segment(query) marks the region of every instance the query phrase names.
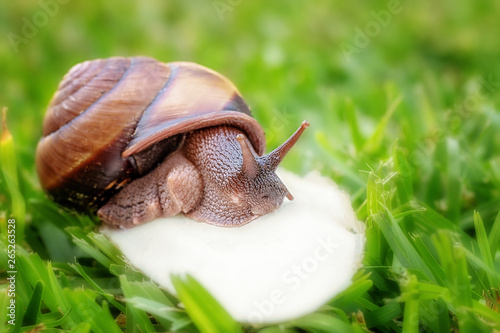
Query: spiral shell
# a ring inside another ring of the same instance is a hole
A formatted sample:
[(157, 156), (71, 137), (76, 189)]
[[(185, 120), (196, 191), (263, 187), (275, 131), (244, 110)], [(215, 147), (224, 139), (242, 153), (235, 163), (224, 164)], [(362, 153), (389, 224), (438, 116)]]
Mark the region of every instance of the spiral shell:
[(53, 199), (64, 206), (81, 211), (95, 211), (123, 186), (151, 170), (171, 152), (177, 149), (183, 138), (183, 133), (206, 127), (225, 124), (237, 127), (245, 132), (259, 155), (264, 154), (265, 142), (263, 130), (256, 120), (251, 117), (249, 108), (235, 86), (225, 77), (201, 65), (184, 62), (163, 63), (151, 58), (143, 57), (126, 58), (114, 57), (83, 62), (73, 67), (64, 77), (50, 103), (43, 123), (43, 136), (38, 145), (36, 153), (37, 169), (42, 186)]

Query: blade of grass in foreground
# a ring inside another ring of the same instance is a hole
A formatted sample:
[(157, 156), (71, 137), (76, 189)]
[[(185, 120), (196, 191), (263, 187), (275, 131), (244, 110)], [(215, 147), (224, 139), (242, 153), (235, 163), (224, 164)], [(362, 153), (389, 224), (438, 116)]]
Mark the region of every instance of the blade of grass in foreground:
[(42, 297), (44, 286), (43, 282), (39, 281), (36, 285), (34, 289), (25, 312), (25, 316), (23, 319), (23, 325), (29, 326), (30, 325), (34, 325), (38, 323), (38, 316), (40, 312)]
[(395, 322), (396, 318), (400, 317), (402, 312), (401, 309), (401, 305), (397, 302), (391, 301), (386, 304), (375, 310), (366, 313), (365, 316), (366, 324), (368, 328), (373, 328), (383, 326), (387, 326), (387, 328), (393, 330), (396, 328)]
[(329, 304), (336, 307), (341, 308), (345, 307), (355, 302), (367, 292), (373, 285), (373, 281), (369, 280), (370, 274), (364, 274), (353, 282), (347, 289), (341, 292), (336, 296), (334, 298)]
[(71, 305), (72, 311), (71, 316), (78, 322), (86, 322), (90, 324), (92, 328), (92, 332), (112, 333), (115, 332), (119, 333), (122, 332), (120, 328), (114, 319), (110, 312), (107, 301), (103, 301), (101, 306), (96, 302), (97, 294), (88, 289), (84, 290), (78, 289), (73, 290), (65, 289), (64, 291), (64, 295)]
[(292, 321), (288, 325), (300, 328), (308, 332), (330, 332), (334, 333), (355, 332), (364, 332), (359, 326), (352, 326), (338, 318), (326, 314), (320, 313), (314, 313), (309, 315)]
[[(7, 127), (6, 120), (7, 112), (7, 108), (2, 108), (2, 131), (0, 139), (0, 156), (1, 166), (0, 168), (7, 186), (8, 193), (10, 194), (12, 211), (8, 215), (16, 220), (16, 243), (21, 243), (24, 238), (25, 220), (25, 201), (22, 195), (19, 185), (17, 173), (17, 167), (13, 137)], [(2, 226), (2, 233), (7, 234), (5, 226)]]
[(450, 232), (443, 230), (439, 230), (432, 238), (440, 259), (441, 264), (447, 276), (446, 286), (450, 290), (451, 304), (453, 307), (453, 311), (457, 318), (459, 328), (461, 332), (471, 332), (476, 329), (481, 332), (480, 328), (485, 329), (483, 325), (479, 326), (479, 321), (473, 315), (471, 311), (473, 305), (472, 298), (472, 294), (467, 265), (465, 250), (461, 244), (455, 242), (453, 236)]
[(0, 320), (0, 331), (4, 333), (4, 326), (6, 325), (10, 325), (6, 322), (11, 319), (7, 317), (9, 300), (8, 294), (8, 290), (6, 288), (4, 289), (0, 289), (0, 318), (8, 318), (5, 320)]
[(379, 214), (374, 215), (373, 218), (381, 230), (384, 236), (395, 255), (403, 267), (414, 270), (417, 275), (422, 276), (430, 281), (437, 282), (435, 277), (415, 248), (403, 232), (389, 210), (385, 207), (385, 211)]
[(174, 305), (157, 285), (150, 281), (143, 281), (142, 279), (137, 281), (130, 281), (124, 274), (119, 277), (121, 286), (127, 303), (127, 311), (134, 309), (134, 319), (138, 322), (143, 321), (143, 326), (148, 325), (141, 316), (139, 310), (145, 311), (154, 315), (156, 320), (163, 326), (165, 330), (172, 329), (172, 331), (174, 326), (179, 328), (190, 324), (185, 322), (188, 317), (185, 313)]
[[(481, 255), (482, 261), (490, 270), (490, 271), (495, 272), (494, 262), (492, 257), (487, 235), (484, 226), (483, 222), (478, 212), (474, 211), (474, 221), (477, 239)], [(499, 278), (497, 276), (496, 280), (492, 274), (486, 274), (489, 284), (489, 288), (496, 288), (499, 282)]]
[(116, 301), (114, 299), (113, 295), (107, 292), (100, 286), (87, 274), (82, 266), (78, 263), (74, 264), (70, 264), (68, 265), (72, 268), (86, 280), (94, 289), (94, 290), (107, 300), (107, 301), (118, 309), (122, 312), (125, 312), (125, 307)]
[(77, 227), (68, 227), (64, 229), (73, 237), (73, 242), (81, 249), (100, 263), (105, 267), (109, 268), (111, 264), (123, 265), (123, 261), (120, 254), (116, 249), (104, 236), (100, 237), (88, 228), (84, 229)]
[(402, 286), (402, 296), (403, 294), (405, 299), (404, 316), (403, 326), (402, 333), (417, 333), (419, 329), (419, 302), (420, 304), (419, 295), (419, 291), (417, 285), (418, 281), (416, 275), (410, 275)]
[(183, 303), (187, 311), (194, 323), (200, 331), (205, 333), (230, 332), (241, 332), (241, 327), (229, 314), (209, 293), (202, 285), (195, 280), (192, 276), (188, 275), (184, 278), (172, 274), (171, 279), (174, 286), (180, 299)]

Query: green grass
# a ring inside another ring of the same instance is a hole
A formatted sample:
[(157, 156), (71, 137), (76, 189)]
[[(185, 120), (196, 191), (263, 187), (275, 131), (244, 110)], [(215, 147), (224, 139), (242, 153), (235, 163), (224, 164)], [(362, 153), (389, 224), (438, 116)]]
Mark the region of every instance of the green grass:
[[(0, 6), (0, 104), (8, 108), (6, 126), (0, 126), (0, 317), (7, 318), (8, 219), (16, 219), (16, 327), (0, 321), (0, 330), (60, 332), (147, 332), (151, 331), (202, 332), (393, 332), (488, 332), (500, 330), (500, 111), (500, 73), (497, 23), (500, 5), (493, 1), (400, 1), (396, 11), (379, 24), (379, 31), (373, 30), (382, 10), (389, 14), (389, 1), (312, 2), (198, 1), (88, 2), (46, 0), (42, 3), (57, 4), (33, 32), (23, 26), (47, 11), (38, 1), (3, 2)], [(163, 61), (185, 60), (198, 62), (225, 74), (237, 85), (266, 131), (269, 149), (274, 148), (294, 131), (304, 118), (312, 125), (283, 165), (302, 175), (314, 169), (331, 178), (350, 194), (359, 219), (366, 223), (367, 244), (362, 269), (357, 273), (351, 286), (311, 315), (278, 325), (252, 326), (235, 322), (192, 277), (173, 277), (180, 299), (176, 299), (124, 263), (118, 250), (96, 231), (96, 218), (73, 215), (59, 209), (45, 197), (39, 185), (34, 166), (34, 156), (45, 108), (64, 73), (75, 63), (92, 58), (145, 54)], [(9, 40), (9, 32), (26, 38), (15, 48)], [(345, 46), (357, 49), (346, 58)], [(371, 32), (363, 38), (358, 31)]]

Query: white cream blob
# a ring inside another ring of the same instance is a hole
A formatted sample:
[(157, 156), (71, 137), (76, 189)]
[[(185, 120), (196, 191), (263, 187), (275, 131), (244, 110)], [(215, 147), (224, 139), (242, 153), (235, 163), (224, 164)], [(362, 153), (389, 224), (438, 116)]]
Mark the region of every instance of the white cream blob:
[(313, 312), (351, 284), (352, 277), (361, 264), (364, 242), (364, 225), (357, 220), (349, 199), (332, 181), (313, 173), (303, 178), (280, 169), (278, 174), (295, 198), (292, 202), (286, 200), (278, 210), (238, 228), (225, 228), (197, 222), (182, 216), (157, 220), (126, 230), (112, 230), (106, 227), (101, 229), (120, 249), (131, 264), (175, 295), (169, 274), (191, 274), (217, 299), (236, 320), (249, 323), (273, 323), (289, 320)]

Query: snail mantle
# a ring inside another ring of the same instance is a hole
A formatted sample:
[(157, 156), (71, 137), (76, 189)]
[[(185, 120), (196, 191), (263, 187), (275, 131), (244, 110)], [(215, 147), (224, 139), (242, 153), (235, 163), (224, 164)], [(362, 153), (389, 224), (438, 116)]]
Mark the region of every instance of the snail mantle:
[(170, 279), (170, 274), (191, 274), (215, 297), (237, 321), (256, 324), (275, 323), (297, 318), (315, 311), (351, 284), (351, 279), (361, 264), (364, 242), (364, 225), (357, 220), (348, 196), (331, 181), (316, 174), (311, 174), (303, 178), (289, 172), (278, 169), (279, 176), (296, 195), (294, 201), (285, 202), (280, 209), (239, 228), (223, 228), (205, 223), (200, 223), (180, 215), (168, 218), (161, 218), (130, 229), (118, 230), (103, 225), (101, 232), (108, 236), (119, 248), (130, 263), (161, 286), (176, 294)]

